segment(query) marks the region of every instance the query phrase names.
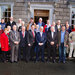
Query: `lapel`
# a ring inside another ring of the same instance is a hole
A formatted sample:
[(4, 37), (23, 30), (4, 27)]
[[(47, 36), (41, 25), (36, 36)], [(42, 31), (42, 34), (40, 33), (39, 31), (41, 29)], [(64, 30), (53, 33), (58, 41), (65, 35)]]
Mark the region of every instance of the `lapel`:
[(23, 35), (21, 30), (21, 36), (23, 39)]
[[(25, 30), (24, 37), (25, 39), (26, 36), (26, 32)], [(23, 34), (21, 30), (21, 35), (23, 39)]]
[(33, 37), (32, 31), (30, 29), (30, 35)]

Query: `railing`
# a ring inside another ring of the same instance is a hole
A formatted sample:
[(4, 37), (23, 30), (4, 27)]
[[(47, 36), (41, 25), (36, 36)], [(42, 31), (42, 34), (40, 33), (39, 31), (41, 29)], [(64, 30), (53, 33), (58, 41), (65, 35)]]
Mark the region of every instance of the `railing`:
[(26, 2), (56, 2), (60, 0), (58, 0), (23, 0)]
[(75, 2), (75, 0), (69, 0), (67, 1), (74, 2)]

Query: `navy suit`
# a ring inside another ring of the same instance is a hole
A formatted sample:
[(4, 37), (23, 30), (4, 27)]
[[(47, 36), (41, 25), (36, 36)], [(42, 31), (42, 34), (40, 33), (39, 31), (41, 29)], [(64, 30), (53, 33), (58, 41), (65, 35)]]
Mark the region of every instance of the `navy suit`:
[[(41, 49), (42, 62), (43, 60), (44, 62), (44, 47), (46, 40), (46, 34), (44, 33), (43, 32), (41, 37), (40, 33), (39, 31), (36, 35), (36, 40), (38, 47), (37, 51), (36, 52), (36, 61), (40, 60), (39, 59), (39, 53)], [(41, 45), (40, 47), (39, 43), (43, 43), (42, 47)]]
[(24, 36), (25, 34), (24, 38), (22, 32), (20, 32), (20, 37), (19, 50), (19, 59), (21, 59), (21, 50), (23, 50), (23, 58), (24, 60), (26, 56), (26, 52), (27, 40), (27, 32), (26, 30)]

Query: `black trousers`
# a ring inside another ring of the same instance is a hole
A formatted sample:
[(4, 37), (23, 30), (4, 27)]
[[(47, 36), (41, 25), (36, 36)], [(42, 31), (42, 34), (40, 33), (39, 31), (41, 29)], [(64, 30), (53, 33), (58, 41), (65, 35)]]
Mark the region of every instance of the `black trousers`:
[(48, 59), (49, 61), (51, 56), (52, 56), (52, 60), (55, 60), (56, 58), (56, 48), (55, 50), (56, 46), (54, 45), (48, 45), (48, 50), (47, 48), (48, 52)]
[(34, 52), (35, 44), (31, 45), (33, 46), (27, 46), (26, 53), (26, 60), (28, 61), (31, 60), (29, 59), (34, 60)]
[(3, 62), (7, 60), (7, 51), (2, 51), (2, 60)]
[(24, 61), (26, 58), (26, 45), (25, 47), (19, 46), (18, 58), (19, 60), (23, 59)]

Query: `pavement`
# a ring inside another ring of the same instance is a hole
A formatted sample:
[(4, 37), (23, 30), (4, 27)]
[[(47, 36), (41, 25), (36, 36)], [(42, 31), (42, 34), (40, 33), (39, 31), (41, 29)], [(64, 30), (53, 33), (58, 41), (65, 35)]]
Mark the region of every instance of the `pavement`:
[(27, 63), (23, 61), (21, 61), (17, 63), (9, 63), (11, 62), (4, 63), (0, 62), (0, 75), (75, 75), (75, 61), (66, 61), (66, 63), (65, 64), (61, 63), (56, 63), (48, 62), (50, 63), (44, 62), (46, 63), (40, 62), (36, 62), (38, 63), (31, 62)]

